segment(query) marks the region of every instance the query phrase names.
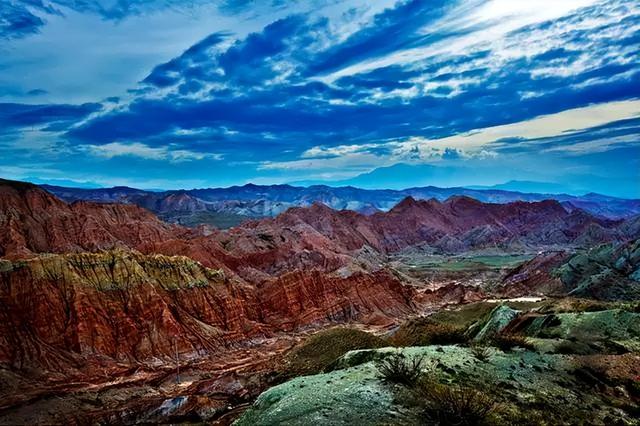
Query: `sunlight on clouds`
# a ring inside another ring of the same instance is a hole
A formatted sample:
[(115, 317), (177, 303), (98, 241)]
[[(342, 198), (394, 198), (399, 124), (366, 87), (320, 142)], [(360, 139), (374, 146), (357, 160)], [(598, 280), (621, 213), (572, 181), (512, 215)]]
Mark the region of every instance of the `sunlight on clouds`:
[(477, 149), (493, 142), (503, 139), (513, 138), (532, 139), (556, 136), (606, 124), (611, 122), (640, 116), (640, 100), (630, 100), (596, 105), (569, 110), (554, 114), (542, 116), (521, 122), (475, 130), (466, 133), (444, 138), (431, 140), (418, 138), (414, 139), (418, 146), (442, 148), (455, 147), (470, 150)]
[[(564, 111), (560, 113), (542, 116), (526, 121), (474, 130), (465, 133), (438, 139), (428, 139), (420, 137), (413, 137), (406, 140), (352, 145), (342, 145), (331, 147), (316, 146), (305, 151), (298, 160), (279, 162), (263, 162), (259, 169), (266, 170), (337, 169), (347, 167), (357, 170), (368, 167), (378, 167), (393, 164), (400, 161), (413, 163), (441, 161), (446, 153), (456, 149), (457, 158), (492, 158), (498, 156), (492, 149), (492, 144), (508, 139), (530, 140), (570, 134), (616, 121), (640, 116), (640, 100), (630, 100), (596, 105)], [(625, 143), (636, 143), (635, 138), (617, 138), (609, 141), (594, 141), (588, 144), (570, 145), (548, 149), (547, 151), (565, 151), (574, 154), (589, 152), (602, 152)], [(373, 151), (382, 147), (387, 149), (389, 155), (378, 155)]]
[[(561, 17), (578, 8), (594, 4), (596, 0), (569, 0), (565, 1), (549, 0), (516, 1), (512, 0), (494, 0), (478, 8), (469, 8), (465, 3), (460, 7), (455, 9), (438, 24), (424, 30), (425, 34), (434, 33), (438, 31), (461, 31), (475, 29), (466, 35), (451, 39), (447, 39), (427, 46), (414, 48), (396, 52), (383, 57), (370, 60), (349, 66), (329, 75), (318, 78), (326, 82), (332, 82), (341, 77), (356, 74), (399, 63), (410, 63), (440, 55), (462, 54), (473, 46), (485, 43), (496, 42), (510, 32), (526, 26)], [(526, 48), (523, 44), (521, 48)]]

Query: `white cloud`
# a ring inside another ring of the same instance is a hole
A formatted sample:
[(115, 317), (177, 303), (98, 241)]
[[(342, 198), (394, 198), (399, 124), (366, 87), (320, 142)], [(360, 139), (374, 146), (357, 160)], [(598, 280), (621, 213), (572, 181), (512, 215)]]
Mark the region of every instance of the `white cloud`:
[(218, 160), (222, 158), (222, 154), (203, 153), (180, 149), (174, 149), (170, 146), (155, 147), (151, 147), (145, 144), (137, 142), (129, 143), (114, 142), (103, 145), (83, 145), (78, 148), (95, 156), (109, 159), (122, 156), (132, 156), (150, 160), (167, 160), (174, 163), (188, 161), (208, 159)]

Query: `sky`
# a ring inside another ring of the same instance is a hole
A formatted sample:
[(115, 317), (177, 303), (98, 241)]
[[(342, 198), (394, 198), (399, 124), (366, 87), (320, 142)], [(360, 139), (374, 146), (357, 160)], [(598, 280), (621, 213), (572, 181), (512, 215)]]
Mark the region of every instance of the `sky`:
[(0, 177), (77, 186), (129, 186), (152, 189), (216, 187), (247, 183), (354, 184), (365, 187), (448, 186), (490, 186), (512, 181), (544, 182), (571, 193), (595, 192), (640, 199), (640, 2), (617, 0), (431, 0), (415, 1), (307, 0), (1, 0), (0, 5)]

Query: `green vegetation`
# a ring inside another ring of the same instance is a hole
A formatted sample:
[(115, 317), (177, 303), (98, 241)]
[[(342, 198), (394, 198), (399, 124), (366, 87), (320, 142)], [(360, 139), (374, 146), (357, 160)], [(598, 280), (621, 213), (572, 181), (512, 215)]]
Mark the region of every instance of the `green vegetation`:
[(402, 352), (398, 352), (377, 360), (375, 362), (376, 367), (382, 380), (388, 383), (398, 384), (406, 386), (415, 386), (422, 373), (422, 369), (424, 362), (424, 357), (417, 357), (407, 358)]
[(333, 363), (346, 353), (353, 350), (377, 348), (387, 346), (384, 340), (370, 333), (348, 328), (334, 328), (316, 333), (295, 348), (286, 356), (284, 366), (280, 374), (282, 378), (319, 373), (330, 367)]
[(389, 343), (394, 346), (424, 346), (434, 344), (451, 344), (466, 343), (468, 339), (465, 334), (466, 328), (444, 323), (437, 322), (429, 318), (418, 318), (407, 322), (400, 327), (389, 339)]
[(496, 303), (482, 302), (474, 303), (463, 305), (451, 310), (442, 310), (435, 313), (429, 317), (432, 321), (440, 323), (448, 324), (453, 326), (467, 328), (477, 321), (487, 317), (497, 305)]
[(447, 257), (434, 255), (425, 257), (423, 256), (418, 259), (406, 259), (405, 262), (412, 269), (420, 271), (443, 271), (456, 272), (473, 271), (508, 268), (512, 268), (517, 266), (522, 263), (531, 259), (533, 255), (524, 254), (520, 255), (507, 254), (505, 255), (488, 255), (466, 256), (451, 256)]
[(203, 224), (214, 226), (219, 229), (227, 229), (238, 225), (245, 221), (252, 219), (251, 217), (237, 214), (203, 211), (193, 213), (189, 212), (184, 214), (177, 213), (161, 215), (162, 219), (168, 222), (176, 223), (188, 227), (195, 227)]

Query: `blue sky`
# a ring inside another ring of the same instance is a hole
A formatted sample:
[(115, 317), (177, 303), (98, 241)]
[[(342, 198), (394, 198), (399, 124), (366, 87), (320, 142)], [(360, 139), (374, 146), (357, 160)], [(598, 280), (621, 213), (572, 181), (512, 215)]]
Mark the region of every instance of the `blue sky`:
[[(312, 0), (308, 1), (46, 0), (10, 0), (0, 3), (0, 173), (1, 177), (170, 189), (254, 183), (319, 182), (346, 182), (357, 176), (400, 164), (397, 187), (410, 182), (438, 185), (491, 185), (513, 180), (553, 182), (576, 192), (594, 191), (640, 198), (640, 5), (636, 2), (609, 0), (366, 1)], [(420, 174), (426, 169), (439, 171), (428, 176)]]

